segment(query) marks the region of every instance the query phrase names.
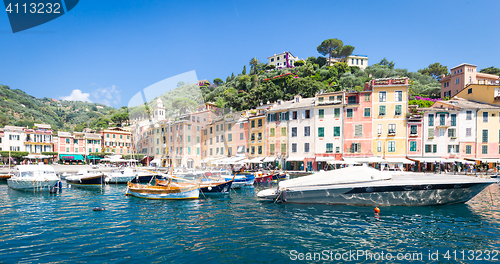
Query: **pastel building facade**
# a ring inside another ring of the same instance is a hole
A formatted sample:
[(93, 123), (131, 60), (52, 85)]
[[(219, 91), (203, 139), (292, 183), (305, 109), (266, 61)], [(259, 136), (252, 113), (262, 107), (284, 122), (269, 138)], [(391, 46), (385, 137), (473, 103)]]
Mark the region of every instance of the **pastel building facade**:
[(113, 127), (115, 128), (110, 128), (99, 131), (102, 138), (101, 147), (105, 152), (113, 153), (113, 154), (117, 155), (132, 154), (132, 145), (131, 132), (122, 128), (118, 127)]
[(24, 144), (26, 137), (24, 131), (25, 127), (12, 126), (8, 126), (8, 125), (3, 128), (4, 136), (2, 142), (2, 150), (9, 151), (7, 150), (14, 151), (25, 151), (25, 142)]
[(85, 157), (85, 140), (82, 133), (73, 134), (70, 132), (65, 132), (59, 131), (58, 134), (58, 148), (57, 146), (59, 158), (64, 164), (83, 164)]
[(481, 84), (485, 85), (487, 84), (492, 85), (496, 84), (498, 85), (500, 81), (499, 76), (490, 74), (481, 73), (477, 70), (477, 66), (472, 64), (464, 63), (450, 69), (450, 75), (444, 76), (443, 75), (440, 81), (441, 85), (441, 98), (454, 96), (464, 89), (467, 86), (473, 84)]
[(456, 97), (474, 101), (500, 106), (500, 84), (470, 84), (456, 95)]
[(368, 56), (364, 55), (351, 55), (344, 59), (344, 62), (346, 62), (348, 66), (354, 66), (358, 67), (362, 70), (366, 70), (365, 69), (368, 65)]
[(40, 154), (43, 152), (53, 152), (53, 144), (52, 142), (53, 132), (50, 125), (46, 124), (34, 124), (34, 128), (32, 129), (25, 128), (24, 131), (26, 138), (24, 143), (25, 145), (25, 151), (31, 154)]
[(482, 159), (496, 159), (500, 158), (500, 107), (491, 105), (489, 106), (485, 105), (477, 110), (477, 144), (476, 148), (477, 158)]
[(399, 79), (379, 79), (370, 81), (370, 86), (373, 92), (373, 121), (372, 125), (373, 137), (372, 147), (374, 155), (390, 158), (401, 158), (405, 157), (407, 152), (406, 148), (407, 144), (407, 127), (406, 116), (408, 109), (408, 78), (401, 78)]
[(248, 117), (249, 127), (248, 131), (249, 135), (249, 141), (248, 145), (249, 147), (249, 151), (248, 158), (254, 158), (258, 157), (263, 158), (267, 156), (266, 147), (266, 113), (265, 109), (261, 108), (262, 109), (250, 110), (249, 113), (249, 119)]
[(458, 109), (451, 108), (440, 108), (436, 102), (431, 108), (426, 109), (424, 116), (424, 135), (423, 139), (424, 157), (455, 158), (459, 156), (460, 146), (458, 136), (459, 119), (458, 116), (459, 112)]
[(344, 151), (343, 156), (348, 157), (366, 157), (373, 156), (372, 137), (372, 127), (373, 111), (372, 106), (373, 102), (371, 89), (365, 89), (365, 91), (359, 92), (354, 91), (345, 93), (344, 108), (343, 119), (344, 117), (343, 134), (344, 136), (343, 141)]
[(320, 136), (321, 129), (316, 131), (314, 106), (314, 98), (304, 98), (300, 95), (296, 95), (293, 100), (287, 104), (290, 105), (288, 125), (288, 154), (286, 166), (286, 169), (293, 170), (312, 170), (315, 165), (315, 138)]
[(328, 162), (336, 160), (341, 160), (343, 149), (343, 136), (344, 104), (344, 94), (343, 90), (338, 92), (322, 93), (317, 94), (315, 98), (314, 115), (315, 131), (317, 131), (314, 144), (316, 165), (314, 170), (320, 170), (328, 168)]
[(277, 161), (284, 169), (286, 160), (288, 153), (288, 132), (289, 128), (288, 125), (290, 118), (290, 109), (293, 101), (286, 101), (278, 100), (274, 106), (267, 111), (267, 120), (266, 127), (267, 141), (266, 148), (268, 153), (267, 157), (274, 157)]
[(224, 124), (225, 134), (224, 138), (225, 142), (226, 152), (225, 154), (229, 157), (234, 156), (245, 156), (248, 142), (248, 126), (247, 111), (240, 111), (242, 112), (231, 113), (224, 116)]
[[(202, 160), (206, 154), (203, 153), (204, 149), (207, 145), (202, 145), (207, 135), (204, 135), (208, 129), (207, 125), (214, 121), (215, 115), (210, 108), (210, 105), (205, 105), (194, 112), (180, 116), (177, 121), (173, 120), (169, 120), (164, 127), (165, 147), (167, 151), (162, 162), (162, 166), (168, 166), (167, 159), (174, 160), (174, 167), (184, 166), (189, 168), (202, 167)], [(209, 136), (214, 139), (214, 125), (211, 126), (212, 132)]]
[[(419, 111), (416, 106), (410, 106), (407, 121), (407, 134), (408, 142), (406, 147), (407, 151), (407, 157), (421, 157), (423, 154), (422, 140), (423, 134), (423, 112)], [(411, 110), (414, 109), (414, 112)]]
[(277, 69), (278, 68), (289, 68), (294, 66), (294, 62), (299, 60), (299, 58), (292, 55), (290, 51), (286, 51), (284, 52), (279, 54), (275, 54), (272, 56), (268, 57), (268, 65), (275, 65)]

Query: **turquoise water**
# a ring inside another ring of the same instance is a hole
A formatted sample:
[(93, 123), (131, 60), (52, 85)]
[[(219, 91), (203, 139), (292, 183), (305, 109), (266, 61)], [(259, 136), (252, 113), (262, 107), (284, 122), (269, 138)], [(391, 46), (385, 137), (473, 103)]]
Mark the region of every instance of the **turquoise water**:
[[(254, 197), (259, 188), (251, 188), (235, 191), (226, 196), (186, 201), (169, 201), (147, 200), (124, 196), (126, 186), (107, 186), (103, 189), (65, 188), (58, 194), (36, 194), (9, 189), (6, 184), (0, 184), (0, 262), (43, 263), (70, 263), (74, 262), (113, 263), (163, 262), (186, 263), (285, 263), (300, 258), (299, 253), (307, 253), (328, 254), (327, 262), (337, 254), (358, 250), (372, 254), (372, 259), (360, 256), (356, 259), (350, 258), (348, 262), (385, 263), (389, 261), (380, 259), (381, 254), (422, 253), (422, 258), (414, 263), (429, 263), (429, 249), (432, 253), (438, 250), (440, 254), (435, 262), (443, 263), (446, 250), (456, 250), (457, 262), (470, 263), (485, 263), (479, 260), (469, 261), (470, 255), (466, 251), (463, 260), (461, 250), (475, 250), (475, 259), (481, 250), (483, 259), (485, 250), (500, 250), (500, 191), (498, 185), (492, 185), (467, 204), (429, 207), (382, 207), (379, 219), (375, 217), (372, 207), (278, 204), (260, 202)], [(105, 211), (92, 211), (95, 206), (106, 207)], [(496, 257), (494, 263), (500, 263), (500, 253)], [(490, 252), (490, 259), (495, 257)]]

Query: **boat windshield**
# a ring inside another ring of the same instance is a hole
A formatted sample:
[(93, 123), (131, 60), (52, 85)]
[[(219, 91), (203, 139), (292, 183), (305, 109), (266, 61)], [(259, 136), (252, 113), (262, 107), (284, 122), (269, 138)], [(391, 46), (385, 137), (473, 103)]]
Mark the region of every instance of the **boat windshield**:
[(34, 172), (32, 171), (24, 171), (26, 172), (22, 172), (21, 175), (23, 177), (32, 177), (34, 176)]

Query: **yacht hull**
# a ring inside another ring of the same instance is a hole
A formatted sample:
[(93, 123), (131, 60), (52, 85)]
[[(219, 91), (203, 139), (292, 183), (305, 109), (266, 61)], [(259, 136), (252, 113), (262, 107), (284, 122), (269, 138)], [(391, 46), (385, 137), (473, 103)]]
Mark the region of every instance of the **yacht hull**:
[(206, 195), (209, 194), (228, 194), (233, 182), (231, 181), (226, 181), (228, 182), (216, 183), (202, 183), (200, 186), (200, 192)]
[(104, 175), (92, 175), (94, 176), (75, 177), (67, 177), (66, 180), (67, 184), (78, 185), (100, 185), (102, 184), (104, 179)]
[(50, 191), (51, 188), (56, 185), (59, 181), (58, 179), (50, 180), (39, 181), (27, 180), (20, 180), (11, 178), (7, 180), (7, 182), (9, 187), (16, 190), (27, 190), (46, 191)]
[(432, 189), (426, 190), (427, 185), (423, 186), (416, 186), (411, 190), (406, 186), (398, 186), (371, 188), (372, 187), (362, 188), (337, 188), (317, 190), (287, 190), (281, 193), (280, 197), (274, 196), (267, 197), (290, 203), (306, 203), (329, 204), (356, 205), (401, 206), (422, 206), (451, 204), (467, 202), (489, 185), (485, 183), (475, 183), (473, 184), (467, 184), (457, 188), (453, 185), (432, 186)]

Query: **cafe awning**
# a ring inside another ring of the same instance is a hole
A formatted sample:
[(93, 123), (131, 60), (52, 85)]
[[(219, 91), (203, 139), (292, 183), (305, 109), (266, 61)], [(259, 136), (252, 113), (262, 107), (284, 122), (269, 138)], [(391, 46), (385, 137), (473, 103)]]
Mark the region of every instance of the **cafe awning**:
[(262, 163), (263, 158), (261, 157), (257, 157), (255, 158), (254, 158), (248, 161), (248, 163)]
[(381, 162), (382, 164), (386, 163), (387, 164), (400, 164), (398, 163), (407, 164), (411, 164), (415, 162), (410, 160), (409, 160), (405, 158), (386, 158), (385, 160)]
[(83, 161), (84, 159), (83, 155), (77, 154), (61, 154), (59, 155), (60, 159), (64, 160), (68, 160)]
[(436, 157), (407, 157), (411, 160), (417, 161), (421, 163), (447, 163), (447, 160), (442, 158)]
[(361, 163), (381, 163), (385, 160), (379, 157), (373, 156), (371, 157), (357, 157), (343, 158), (345, 162), (346, 161)]
[(268, 157), (264, 158), (263, 162), (273, 162), (277, 159), (274, 157)]
[(316, 157), (316, 161), (319, 162), (326, 162), (335, 161), (335, 157)]
[(302, 156), (297, 156), (299, 157), (291, 157), (287, 158), (287, 162), (298, 161), (302, 161), (306, 158)]
[(30, 159), (43, 159), (52, 158), (52, 156), (45, 155), (35, 154), (29, 154), (28, 156), (24, 156), (23, 158)]
[(493, 159), (489, 158), (491, 159), (485, 158), (466, 158), (467, 160), (480, 161), (482, 163), (500, 163), (500, 160), (498, 159)]
[(90, 155), (86, 157), (89, 159), (94, 160), (101, 160), (102, 158), (102, 157)]

